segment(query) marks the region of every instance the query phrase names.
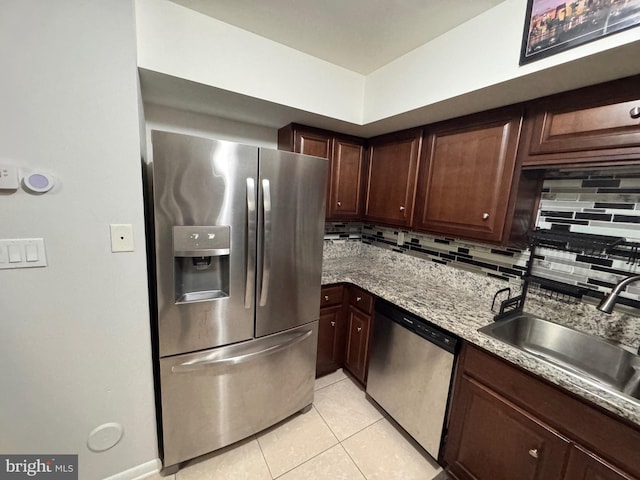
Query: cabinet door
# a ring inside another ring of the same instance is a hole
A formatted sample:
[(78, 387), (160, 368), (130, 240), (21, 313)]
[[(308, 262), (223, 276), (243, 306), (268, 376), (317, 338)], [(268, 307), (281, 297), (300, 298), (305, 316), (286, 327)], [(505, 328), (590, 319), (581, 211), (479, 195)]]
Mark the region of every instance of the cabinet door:
[(329, 158), (329, 173), (327, 181), (326, 206), (326, 220), (337, 220), (342, 221), (356, 219), (362, 214), (364, 184), (363, 186), (365, 140), (360, 138), (296, 124), (290, 124), (278, 130), (278, 148), (305, 154)]
[(297, 130), (295, 134), (295, 152), (299, 153), (327, 158), (329, 158), (331, 150), (331, 137), (320, 134)]
[(354, 376), (362, 382), (366, 384), (366, 364), (368, 356), (368, 351), (370, 324), (371, 318), (350, 305), (348, 316), (348, 328), (346, 344), (345, 362), (344, 365)]
[(486, 387), (463, 374), (452, 407), (450, 430), (446, 448), (445, 458), (453, 474), (461, 480), (542, 480), (561, 479), (563, 475), (563, 468), (569, 447), (568, 441), (527, 413)]
[(343, 220), (357, 217), (361, 215), (362, 206), (364, 147), (362, 143), (336, 138), (333, 142), (332, 147), (330, 181), (330, 196), (328, 204), (327, 218)]
[(369, 144), (367, 186), (364, 212), (366, 220), (384, 224), (403, 226), (411, 226), (417, 173), (421, 145), (422, 129), (414, 129), (372, 139)]
[(342, 331), (344, 327), (343, 322), (342, 305), (332, 307), (324, 308), (320, 310), (318, 333), (318, 342), (316, 372), (316, 378), (336, 370), (342, 363), (344, 347)]
[(476, 117), (470, 122), (458, 121), (454, 124), (450, 122), (431, 130), (423, 147), (424, 153), (419, 179), (414, 229), (435, 233), (484, 241), (502, 242), (507, 226), (507, 215), (511, 213), (509, 207), (516, 162), (516, 156), (522, 115), (520, 109), (510, 109), (495, 115)]
[(640, 92), (638, 88), (640, 77), (636, 76), (545, 98), (535, 102), (528, 115), (523, 164), (528, 166), (577, 163), (637, 159), (640, 152)]
[(583, 450), (574, 446), (571, 450), (567, 469), (564, 480), (634, 480), (630, 474), (625, 473), (606, 463), (602, 460)]

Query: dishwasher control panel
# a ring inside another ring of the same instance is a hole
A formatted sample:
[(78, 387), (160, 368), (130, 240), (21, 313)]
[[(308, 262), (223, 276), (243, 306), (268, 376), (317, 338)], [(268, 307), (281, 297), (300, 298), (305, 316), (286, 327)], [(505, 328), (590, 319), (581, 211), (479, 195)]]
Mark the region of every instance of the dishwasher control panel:
[(444, 349), (454, 354), (455, 352), (458, 340), (455, 336), (421, 318), (406, 312), (393, 305), (383, 301), (376, 302), (376, 314), (381, 314)]

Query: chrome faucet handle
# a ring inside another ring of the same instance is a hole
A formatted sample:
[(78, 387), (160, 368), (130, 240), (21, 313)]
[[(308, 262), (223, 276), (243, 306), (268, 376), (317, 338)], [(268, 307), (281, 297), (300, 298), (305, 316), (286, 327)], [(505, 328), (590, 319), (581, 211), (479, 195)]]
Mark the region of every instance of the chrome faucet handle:
[(640, 280), (640, 275), (635, 275), (626, 278), (619, 282), (612, 290), (609, 294), (604, 297), (600, 303), (596, 308), (604, 313), (611, 314), (616, 303), (619, 295), (625, 288), (629, 284)]

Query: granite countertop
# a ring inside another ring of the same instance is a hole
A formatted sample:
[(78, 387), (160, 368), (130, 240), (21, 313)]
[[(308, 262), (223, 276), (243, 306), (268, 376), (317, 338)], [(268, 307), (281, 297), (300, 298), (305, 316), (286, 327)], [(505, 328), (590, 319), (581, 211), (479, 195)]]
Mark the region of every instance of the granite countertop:
[[(476, 345), (640, 426), (640, 402), (610, 392), (595, 382), (588, 381), (516, 348), (478, 332), (478, 328), (492, 323), (494, 314), (491, 310), (491, 304), (496, 291), (508, 285), (503, 281), (368, 245), (355, 242), (338, 245), (326, 245), (323, 264), (322, 284), (346, 282), (354, 284)], [(621, 335), (631, 347), (630, 338), (635, 342), (640, 326), (640, 318), (630, 315), (608, 316), (585, 304), (569, 305), (528, 295), (524, 311), (589, 333), (620, 340)]]

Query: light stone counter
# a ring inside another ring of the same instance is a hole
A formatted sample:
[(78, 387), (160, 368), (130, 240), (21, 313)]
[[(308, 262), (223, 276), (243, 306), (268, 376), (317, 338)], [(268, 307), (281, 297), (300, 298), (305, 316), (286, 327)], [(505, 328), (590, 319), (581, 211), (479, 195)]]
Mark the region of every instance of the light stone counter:
[[(595, 382), (590, 382), (518, 349), (478, 332), (478, 328), (492, 323), (494, 314), (491, 310), (492, 299), (496, 291), (508, 285), (503, 281), (357, 242), (334, 245), (325, 245), (322, 284), (346, 282), (354, 284), (482, 348), (618, 415), (640, 425), (640, 402), (610, 392)], [(630, 315), (607, 315), (597, 311), (593, 306), (583, 304), (569, 305), (528, 295), (524, 311), (590, 333), (622, 341), (630, 346), (637, 340), (640, 318)]]

